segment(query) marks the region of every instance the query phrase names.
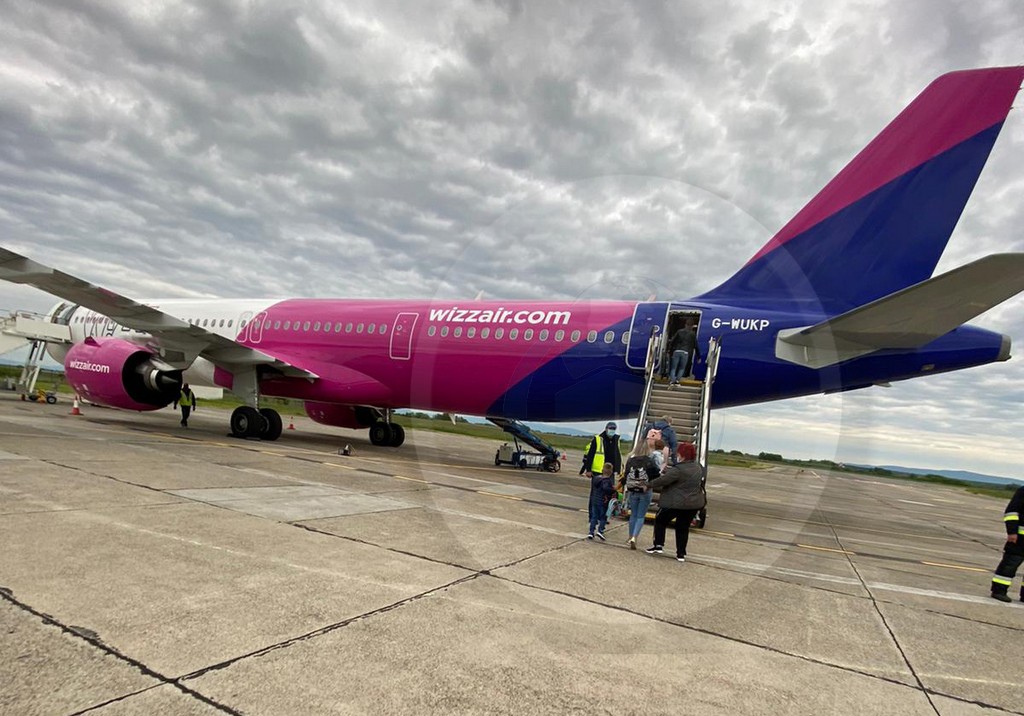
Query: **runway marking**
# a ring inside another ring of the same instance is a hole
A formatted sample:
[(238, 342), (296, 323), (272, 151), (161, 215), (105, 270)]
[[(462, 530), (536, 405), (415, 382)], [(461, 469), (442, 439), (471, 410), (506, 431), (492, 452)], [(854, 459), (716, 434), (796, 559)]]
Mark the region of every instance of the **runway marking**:
[(736, 535), (732, 533), (715, 531), (711, 530), (703, 530), (703, 533), (729, 537), (735, 537)]
[(955, 569), (974, 572), (987, 573), (991, 571), (987, 569), (944, 563), (925, 561), (921, 561), (921, 564), (932, 566)]
[(830, 548), (798, 543), (796, 546), (808, 549), (835, 553), (855, 555), (856, 553), (851, 551), (835, 548)]
[(360, 468), (353, 466), (334, 463), (328, 462), (322, 462), (323, 465), (338, 468), (352, 470), (359, 470)]
[[(830, 583), (854, 586), (862, 586), (861, 581), (855, 578), (823, 574), (759, 563), (752, 563), (724, 558), (705, 556), (695, 556), (693, 562), (715, 564), (754, 572), (759, 574), (770, 573), (806, 578)], [(863, 585), (869, 589), (896, 592), (918, 596), (922, 596), (1006, 608), (1005, 604), (995, 604), (989, 596), (977, 596), (923, 589), (886, 583), (867, 582)]]
[(910, 504), (925, 506), (934, 507), (935, 505), (931, 503), (922, 502), (904, 499), (900, 499), (899, 502)]
[(416, 482), (426, 484), (430, 484), (429, 481), (417, 478), (408, 477), (400, 475), (391, 476), (397, 479)]
[(487, 495), (504, 499), (519, 501), (523, 501), (523, 498), (517, 496), (495, 493), (482, 490), (476, 490), (477, 494)]

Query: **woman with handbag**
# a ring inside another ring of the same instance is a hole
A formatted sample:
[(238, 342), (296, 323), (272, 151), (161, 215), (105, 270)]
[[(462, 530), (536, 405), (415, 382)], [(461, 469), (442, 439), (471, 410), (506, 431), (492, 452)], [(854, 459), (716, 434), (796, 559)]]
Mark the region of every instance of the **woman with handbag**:
[(706, 506), (704, 471), (696, 462), (696, 451), (693, 443), (681, 443), (678, 450), (680, 463), (669, 468), (650, 484), (653, 489), (660, 492), (658, 513), (655, 518), (653, 546), (645, 551), (650, 554), (661, 554), (664, 550), (666, 528), (675, 519), (675, 528), (677, 561), (684, 562), (686, 554), (691, 523), (698, 512)]

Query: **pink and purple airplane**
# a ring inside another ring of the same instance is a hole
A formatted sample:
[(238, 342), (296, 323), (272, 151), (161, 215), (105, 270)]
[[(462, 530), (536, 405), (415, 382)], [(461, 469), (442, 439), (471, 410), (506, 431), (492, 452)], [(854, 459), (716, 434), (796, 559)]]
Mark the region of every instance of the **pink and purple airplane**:
[[(933, 272), (1021, 87), (1024, 66), (953, 72), (935, 80), (730, 279), (698, 297), (666, 302), (582, 301), (573, 302), (304, 299), (274, 300), (132, 300), (0, 248), (0, 278), (37, 287), (64, 300), (46, 316), (49, 322), (68, 326), (69, 341), (47, 348), (64, 365), (69, 383), (89, 401), (129, 410), (156, 410), (176, 400), (183, 382), (225, 388), (244, 400), (230, 418), (232, 434), (274, 440), (282, 434), (281, 415), (259, 403), (264, 395), (301, 400), (313, 421), (348, 428), (369, 428), (373, 444), (399, 446), (405, 431), (391, 420), (392, 410), (407, 408), (528, 421), (582, 421), (635, 416), (644, 397), (646, 357), (653, 330), (665, 333), (685, 319), (697, 324), (698, 347), (715, 338), (721, 347), (711, 405), (721, 407), (861, 388), (1009, 359), (1010, 337), (963, 324), (1024, 289), (1024, 253), (992, 255), (933, 278)], [(693, 368), (697, 379), (704, 379), (708, 364), (698, 359)]]

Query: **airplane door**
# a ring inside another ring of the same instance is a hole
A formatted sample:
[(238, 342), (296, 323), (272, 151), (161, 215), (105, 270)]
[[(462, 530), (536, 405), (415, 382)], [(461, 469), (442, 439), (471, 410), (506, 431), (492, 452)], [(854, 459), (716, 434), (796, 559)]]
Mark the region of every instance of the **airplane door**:
[(397, 360), (410, 360), (413, 330), (418, 319), (418, 313), (399, 313), (396, 317), (391, 334), (390, 349), (390, 358)]
[(644, 370), (650, 340), (652, 336), (652, 329), (656, 329), (659, 334), (663, 332), (670, 303), (657, 303), (645, 302), (637, 303), (631, 325), (626, 355), (626, 362), (628, 367), (639, 370)]

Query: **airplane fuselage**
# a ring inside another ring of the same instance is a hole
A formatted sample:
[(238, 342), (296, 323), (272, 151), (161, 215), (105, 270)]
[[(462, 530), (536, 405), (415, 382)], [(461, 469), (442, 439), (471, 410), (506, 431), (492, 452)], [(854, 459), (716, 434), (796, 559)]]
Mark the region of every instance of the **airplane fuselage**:
[[(818, 313), (790, 313), (689, 302), (577, 302), (361, 300), (174, 300), (146, 301), (152, 307), (316, 374), (316, 379), (288, 378), (269, 372), (260, 375), (260, 394), (326, 403), (417, 409), (544, 421), (575, 421), (634, 416), (640, 407), (645, 382), (643, 368), (652, 329), (664, 333), (671, 315), (683, 314), (698, 322), (697, 348), (703, 353), (712, 336), (721, 339), (722, 350), (713, 396), (714, 408), (852, 389), (977, 365), (1007, 358), (1003, 336), (966, 325), (914, 351), (884, 351), (824, 369), (812, 369), (775, 358), (774, 345), (778, 331), (812, 324), (826, 318)], [(76, 344), (88, 337), (115, 337), (145, 344), (147, 336), (119, 325), (95, 311), (79, 308), (63, 312)], [(232, 373), (199, 357), (183, 376), (191, 383), (232, 389)], [(697, 378), (703, 378), (705, 366), (699, 359), (693, 367)], [(64, 360), (60, 350), (52, 350), (56, 359)]]

